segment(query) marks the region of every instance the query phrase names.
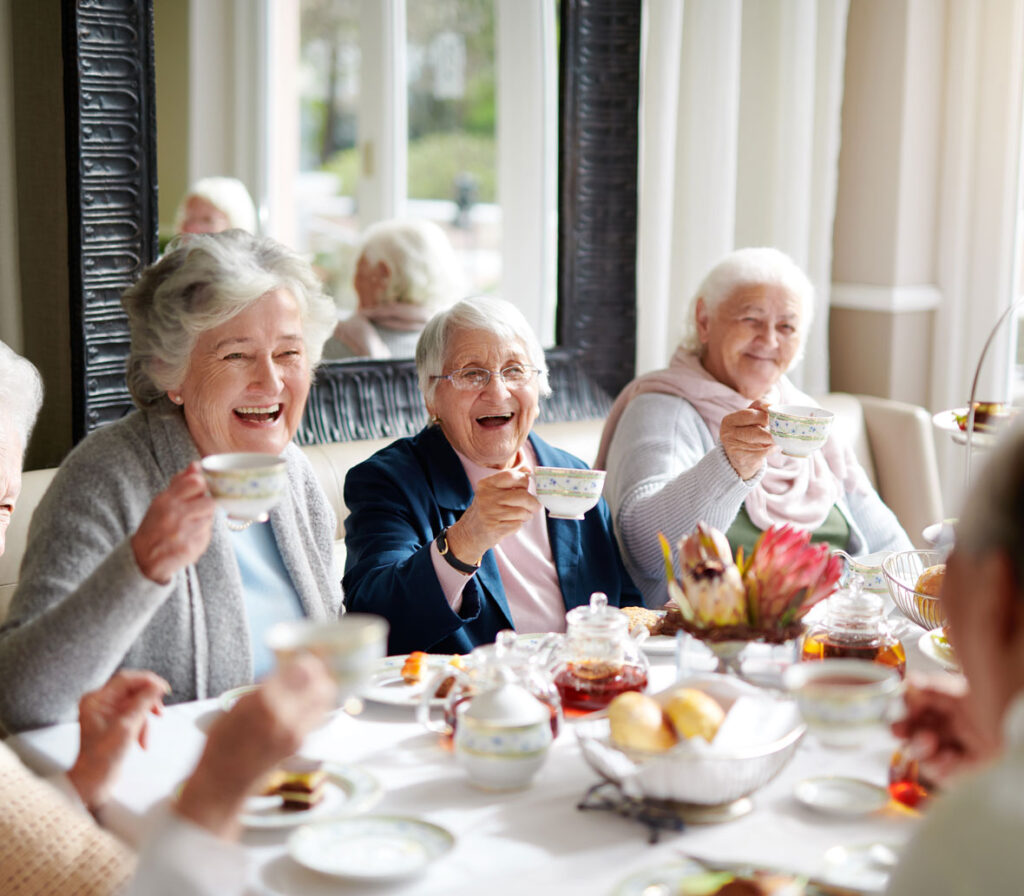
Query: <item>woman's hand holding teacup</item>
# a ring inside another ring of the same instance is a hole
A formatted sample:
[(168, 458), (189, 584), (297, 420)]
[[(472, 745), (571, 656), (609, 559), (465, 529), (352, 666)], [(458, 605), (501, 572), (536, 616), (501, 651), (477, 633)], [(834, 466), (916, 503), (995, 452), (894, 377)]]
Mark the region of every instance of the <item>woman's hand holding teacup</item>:
[(477, 482), (473, 501), (460, 520), (449, 528), (447, 537), (452, 554), (467, 562), (475, 562), (505, 537), (514, 533), (542, 507), (535, 496), (530, 493), (531, 471), (525, 465), (498, 472)]
[(154, 498), (138, 529), (130, 540), (138, 567), (146, 577), (155, 582), (168, 583), (177, 571), (194, 562), (205, 552), (210, 540), (216, 505), (208, 490), (199, 462), (194, 462), (172, 478), (167, 488)]
[(720, 430), (720, 439), (728, 460), (741, 479), (747, 480), (756, 475), (769, 455), (779, 450), (768, 429), (768, 404), (756, 399), (749, 407), (729, 414), (723, 417)]

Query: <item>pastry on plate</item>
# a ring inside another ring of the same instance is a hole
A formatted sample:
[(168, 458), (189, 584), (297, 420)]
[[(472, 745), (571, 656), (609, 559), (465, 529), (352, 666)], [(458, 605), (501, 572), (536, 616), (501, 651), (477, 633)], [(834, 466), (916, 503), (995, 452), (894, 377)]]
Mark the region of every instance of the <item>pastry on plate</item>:
[(294, 810), (308, 810), (321, 802), (324, 797), (326, 777), (322, 762), (300, 757), (290, 757), (273, 770), (267, 778), (261, 791), (262, 796), (281, 796), (283, 808)]

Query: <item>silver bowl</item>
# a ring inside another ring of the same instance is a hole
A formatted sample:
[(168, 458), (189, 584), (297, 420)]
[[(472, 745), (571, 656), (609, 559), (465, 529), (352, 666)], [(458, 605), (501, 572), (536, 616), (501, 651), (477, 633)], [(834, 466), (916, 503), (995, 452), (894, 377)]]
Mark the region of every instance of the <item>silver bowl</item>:
[[(684, 742), (661, 754), (619, 748), (610, 741), (607, 719), (591, 722), (582, 719), (576, 726), (584, 758), (600, 776), (619, 785), (627, 794), (638, 787), (643, 797), (697, 807), (723, 807), (743, 799), (769, 783), (791, 760), (807, 728), (794, 712), (794, 726), (783, 735), (769, 742), (757, 743), (742, 749), (719, 752), (712, 747), (698, 750)], [(782, 700), (730, 676), (709, 675), (673, 685), (673, 690), (682, 683), (703, 690), (715, 697), (727, 710), (739, 696), (755, 695), (766, 700)]]
[(932, 550), (913, 550), (891, 554), (882, 561), (882, 569), (891, 595), (896, 605), (905, 616), (928, 631), (945, 625), (945, 615), (939, 598), (915, 590), (916, 581), (926, 568), (944, 562), (945, 556), (941, 552)]

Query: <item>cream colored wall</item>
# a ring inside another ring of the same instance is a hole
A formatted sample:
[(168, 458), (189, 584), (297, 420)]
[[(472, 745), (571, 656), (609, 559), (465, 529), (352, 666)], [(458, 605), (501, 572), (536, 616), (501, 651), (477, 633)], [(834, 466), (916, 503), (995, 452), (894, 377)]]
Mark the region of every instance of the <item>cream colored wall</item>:
[(177, 207), (189, 183), (188, 159), (189, 139), (188, 101), (189, 93), (189, 0), (154, 0), (154, 45), (158, 147), (159, 225), (161, 236), (172, 234)]
[(929, 378), (934, 309), (941, 300), (936, 284), (935, 245), (942, 140), (945, 4), (924, 0), (851, 0), (848, 22), (844, 98), (835, 226), (833, 233), (833, 281), (835, 285), (830, 326), (831, 389), (890, 397), (929, 407), (933, 401)]

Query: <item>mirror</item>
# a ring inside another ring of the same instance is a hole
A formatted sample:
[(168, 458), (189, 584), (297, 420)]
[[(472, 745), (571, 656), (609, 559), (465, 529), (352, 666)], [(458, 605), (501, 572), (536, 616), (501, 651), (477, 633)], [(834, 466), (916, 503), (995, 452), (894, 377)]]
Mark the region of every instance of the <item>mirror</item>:
[[(558, 187), (558, 303), (555, 344), (548, 354), (553, 395), (541, 405), (542, 421), (604, 416), (612, 396), (633, 376), (635, 349), (635, 269), (637, 157), (641, 0), (561, 0), (560, 25)], [(122, 376), (129, 335), (118, 297), (158, 252), (152, 28), (152, 0), (78, 0), (64, 7), (66, 133), (69, 163), (68, 177), (74, 377), (74, 438), (121, 416), (132, 406)], [(327, 363), (319, 371), (297, 440), (303, 443), (402, 436), (417, 431), (427, 419), (411, 360)]]

